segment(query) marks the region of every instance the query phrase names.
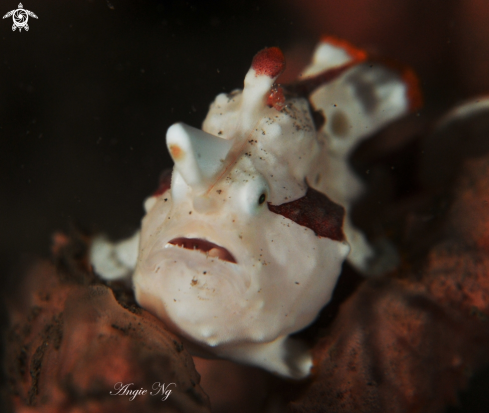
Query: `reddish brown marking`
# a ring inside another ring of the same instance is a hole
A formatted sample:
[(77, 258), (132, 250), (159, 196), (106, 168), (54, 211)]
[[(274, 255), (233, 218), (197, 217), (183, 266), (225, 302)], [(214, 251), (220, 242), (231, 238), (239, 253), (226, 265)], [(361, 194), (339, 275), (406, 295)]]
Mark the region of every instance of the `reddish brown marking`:
[(414, 72), (411, 68), (405, 68), (402, 74), (402, 80), (406, 83), (407, 87), (407, 96), (409, 103), (410, 107), (410, 111), (415, 111), (419, 109), (423, 106), (423, 99), (421, 89), (418, 78)]
[(346, 240), (343, 231), (343, 223), (345, 212), (343, 207), (333, 202), (325, 195), (311, 188), (308, 188), (306, 195), (301, 198), (291, 202), (279, 205), (272, 205), (268, 203), (269, 210), (273, 212), (281, 215), (293, 221), (314, 231), (320, 237), (326, 237), (338, 241)]
[(266, 48), (257, 53), (254, 57), (252, 63), (252, 68), (256, 71), (256, 75), (265, 75), (274, 78), (283, 72), (285, 68), (285, 58), (282, 52), (279, 48), (275, 47)]
[(284, 86), (287, 93), (304, 97), (308, 97), (311, 93), (319, 87), (336, 79), (346, 71), (352, 67), (357, 65), (367, 59), (367, 53), (363, 50), (356, 48), (348, 42), (332, 36), (324, 36), (320, 39), (323, 43), (327, 43), (343, 49), (348, 53), (352, 60), (340, 66), (333, 67), (301, 81), (298, 81)]
[(409, 67), (399, 62), (383, 58), (384, 59), (376, 59), (378, 63), (398, 73), (402, 80), (407, 86), (406, 97), (408, 101), (409, 105), (409, 111), (413, 112), (420, 109), (423, 105), (423, 100), (420, 83), (418, 78), (413, 70)]
[(169, 146), (170, 153), (172, 157), (175, 161), (181, 159), (184, 155), (185, 153), (181, 147), (177, 145), (174, 144)]
[(286, 93), (303, 97), (307, 97), (319, 87), (336, 79), (352, 67), (357, 65), (360, 61), (352, 61), (341, 66), (328, 69), (311, 77), (285, 85), (283, 85)]
[(285, 97), (283, 91), (283, 89), (279, 86), (274, 86), (271, 90), (270, 94), (267, 99), (267, 105), (274, 108), (279, 111), (283, 109), (285, 105)]
[(358, 63), (367, 59), (367, 53), (363, 50), (357, 48), (348, 42), (342, 39), (337, 38), (333, 36), (321, 36), (321, 43), (328, 43), (332, 45), (343, 49), (349, 54), (352, 59)]
[(158, 187), (152, 196), (159, 196), (166, 192), (166, 191), (170, 189), (171, 185), (172, 169), (165, 169), (161, 174), (159, 178), (159, 183)]

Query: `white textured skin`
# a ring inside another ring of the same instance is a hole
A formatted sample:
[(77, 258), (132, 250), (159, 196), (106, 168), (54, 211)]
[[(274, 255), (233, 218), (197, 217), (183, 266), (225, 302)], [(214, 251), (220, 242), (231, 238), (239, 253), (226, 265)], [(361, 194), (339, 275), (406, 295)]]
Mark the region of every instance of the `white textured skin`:
[[(173, 125), (167, 135), (167, 143), (175, 162), (171, 190), (161, 196), (143, 220), (140, 255), (133, 279), (138, 302), (170, 325), (181, 335), (220, 356), (260, 366), (284, 376), (300, 378), (309, 374), (312, 359), (304, 346), (286, 338), (290, 334), (296, 332), (310, 324), (330, 298), (349, 248), (347, 243), (319, 237), (311, 230), (269, 210), (266, 203), (259, 204), (260, 195), (266, 194), (267, 202), (277, 205), (303, 197), (307, 190), (305, 179), (321, 150), (322, 143), (318, 141), (307, 103), (304, 99), (290, 100), (282, 111), (266, 106), (266, 98), (275, 79), (265, 75), (257, 76), (254, 69), (250, 69), (245, 79), (245, 91), (219, 95), (211, 107), (202, 129), (210, 135), (221, 137), (226, 144), (231, 140), (234, 144), (211, 181), (199, 168), (199, 158), (188, 144), (203, 134), (187, 126)], [(169, 241), (179, 237), (204, 239), (227, 249), (236, 258), (237, 264), (207, 256), (203, 253), (171, 245)]]
[[(240, 358), (243, 353), (229, 354), (229, 347), (271, 342), (303, 328), (312, 322), (321, 308), (329, 301), (343, 262), (350, 249), (347, 244), (316, 236), (314, 232), (268, 210), (267, 205), (257, 206), (256, 200), (261, 192), (260, 177), (248, 157), (244, 156), (234, 166), (227, 176), (219, 182), (208, 196), (215, 201), (212, 209), (201, 215), (194, 208), (190, 187), (187, 196), (174, 203), (170, 191), (160, 197), (151, 211), (143, 220), (140, 257), (134, 278), (137, 302), (163, 320), (175, 325), (181, 335), (202, 345), (213, 347), (214, 354), (221, 355), (220, 345), (224, 356)], [(170, 240), (181, 236), (204, 239), (228, 249), (236, 259), (236, 264), (210, 257), (202, 253), (167, 244)], [(268, 369), (286, 376), (300, 377), (307, 375), (310, 365), (309, 358), (303, 367), (281, 361)], [(173, 186), (186, 184), (174, 177)], [(248, 358), (242, 361), (253, 362)]]
[[(363, 185), (349, 164), (348, 159), (354, 148), (363, 140), (378, 131), (389, 123), (409, 112), (409, 102), (407, 96), (407, 86), (399, 74), (378, 64), (364, 63), (353, 67), (337, 79), (315, 90), (310, 97), (311, 103), (316, 110), (321, 110), (327, 121), (318, 133), (318, 140), (325, 142), (320, 156), (321, 162), (316, 162), (307, 177), (309, 183), (315, 189), (328, 195), (331, 200), (345, 207), (348, 212), (352, 204), (363, 193)], [(347, 261), (366, 275), (385, 272), (395, 260), (390, 257), (377, 256), (363, 234), (353, 226), (347, 213), (344, 228), (345, 235), (352, 249)], [(306, 78), (325, 70), (343, 65), (351, 61), (346, 51), (328, 43), (321, 43), (316, 49), (312, 64), (303, 72)]]
[[(211, 105), (202, 129), (210, 134), (236, 140), (235, 149), (239, 154), (251, 151), (254, 166), (267, 180), (272, 189), (268, 201), (275, 205), (279, 205), (300, 198), (305, 195), (307, 189), (305, 178), (309, 172), (312, 165), (316, 163), (318, 157), (322, 150), (322, 143), (318, 140), (307, 103), (304, 99), (291, 99), (287, 101), (287, 106), (281, 111), (268, 107), (262, 102), (260, 110), (255, 107), (248, 109), (249, 102), (245, 100), (249, 95), (246, 90), (242, 93), (234, 91), (231, 95), (219, 94)], [(254, 122), (250, 121), (250, 113), (254, 113)], [(268, 80), (268, 91), (273, 83)], [(254, 70), (250, 69), (247, 79)]]
[[(406, 88), (402, 80), (390, 71), (379, 66), (357, 65), (335, 81), (319, 88), (310, 96), (315, 109), (322, 110), (328, 120), (320, 131), (315, 131), (307, 103), (304, 99), (288, 99), (282, 112), (264, 104), (275, 79), (257, 75), (252, 68), (246, 76), (244, 90), (217, 96), (200, 130), (178, 123), (170, 128), (166, 144), (179, 146), (183, 151), (171, 152), (175, 162), (171, 190), (145, 202), (147, 214), (143, 220), (140, 251), (133, 280), (138, 303), (161, 318), (173, 330), (212, 354), (245, 363), (254, 364), (286, 377), (302, 378), (310, 373), (311, 356), (303, 345), (287, 336), (309, 325), (329, 300), (341, 270), (341, 266), (350, 249), (348, 243), (317, 237), (313, 231), (269, 210), (266, 205), (257, 202), (261, 194), (266, 194), (267, 202), (277, 205), (304, 197), (308, 184), (348, 209), (363, 187), (348, 165), (348, 156), (358, 142), (407, 111)], [(346, 51), (332, 44), (322, 43), (315, 53), (314, 62), (305, 72), (306, 77), (352, 60)], [(367, 271), (373, 251), (362, 234), (352, 226), (347, 216), (344, 231), (353, 249), (348, 259), (360, 270)], [(199, 238), (226, 248), (236, 258), (236, 264), (167, 243), (176, 237)], [(219, 153), (227, 154), (223, 160), (220, 155), (213, 161), (199, 159), (206, 149), (200, 143), (206, 141)], [(212, 168), (219, 157), (219, 168)]]

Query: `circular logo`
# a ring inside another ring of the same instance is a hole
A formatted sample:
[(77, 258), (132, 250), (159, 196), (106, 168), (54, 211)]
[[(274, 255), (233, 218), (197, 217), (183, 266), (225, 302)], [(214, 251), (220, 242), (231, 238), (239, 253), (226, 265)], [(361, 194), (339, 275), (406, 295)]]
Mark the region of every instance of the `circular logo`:
[(17, 27), (23, 27), (26, 25), (28, 18), (27, 12), (25, 10), (21, 9), (17, 9), (14, 13), (13, 16), (13, 20)]

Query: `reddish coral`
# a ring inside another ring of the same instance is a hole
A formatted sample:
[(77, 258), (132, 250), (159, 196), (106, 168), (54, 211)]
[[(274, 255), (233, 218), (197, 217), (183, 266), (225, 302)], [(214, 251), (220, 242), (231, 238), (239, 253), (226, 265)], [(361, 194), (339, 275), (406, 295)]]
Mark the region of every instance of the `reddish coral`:
[[(199, 386), (199, 376), (194, 367), (191, 356), (184, 350), (180, 340), (168, 332), (159, 320), (138, 307), (132, 306), (123, 307), (116, 299), (111, 289), (101, 284), (95, 284), (86, 267), (85, 283), (79, 283), (79, 278), (69, 278), (74, 269), (73, 265), (62, 281), (58, 275), (60, 270), (42, 262), (31, 270), (23, 294), (28, 298), (24, 308), (11, 305), (13, 326), (9, 334), (6, 353), (7, 374), (11, 388), (15, 395), (13, 399), (17, 411), (66, 412), (71, 411), (96, 412), (155, 412), (164, 410), (170, 412), (210, 412), (208, 398)], [(141, 395), (131, 402), (128, 396), (111, 396), (110, 391), (115, 392), (114, 386), (119, 382), (132, 384), (131, 389), (145, 389), (152, 392), (154, 383), (176, 383), (171, 387), (172, 392), (165, 402), (159, 396)], [(82, 272), (84, 266), (68, 257), (64, 257)]]
[(285, 69), (285, 58), (282, 51), (276, 47), (272, 47), (270, 48), (266, 48), (257, 53), (254, 57), (252, 63), (252, 67), (256, 72), (256, 76), (265, 75), (274, 78), (281, 74)]
[(466, 386), (469, 378), (474, 371), (489, 362), (489, 277), (489, 258), (484, 240), (489, 226), (489, 217), (483, 201), (489, 188), (489, 156), (482, 159), (464, 162), (463, 174), (451, 194), (452, 204), (440, 219), (444, 223), (438, 227), (437, 242), (433, 245), (416, 271), (404, 271), (392, 276), (368, 280), (343, 304), (327, 336), (319, 341), (314, 350), (314, 380), (306, 393), (289, 406), (291, 412), (443, 412), (448, 404), (456, 403), (458, 391)]

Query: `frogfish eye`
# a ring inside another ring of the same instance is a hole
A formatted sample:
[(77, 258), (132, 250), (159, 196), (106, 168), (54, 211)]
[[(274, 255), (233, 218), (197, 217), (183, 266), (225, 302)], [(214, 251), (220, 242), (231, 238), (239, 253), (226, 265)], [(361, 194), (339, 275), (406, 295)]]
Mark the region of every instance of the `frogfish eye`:
[(266, 198), (266, 194), (264, 193), (262, 193), (259, 198), (258, 203), (260, 205), (261, 205), (265, 202)]

